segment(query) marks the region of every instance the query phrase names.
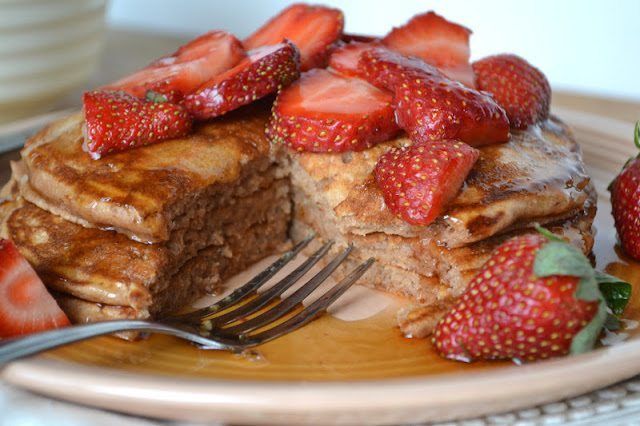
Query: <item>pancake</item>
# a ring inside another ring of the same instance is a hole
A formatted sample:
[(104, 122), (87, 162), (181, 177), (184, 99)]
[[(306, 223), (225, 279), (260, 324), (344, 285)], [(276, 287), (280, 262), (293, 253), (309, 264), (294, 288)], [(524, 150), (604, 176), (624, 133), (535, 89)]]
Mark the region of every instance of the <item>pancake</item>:
[(322, 154), (287, 152), (287, 166), (291, 174), (294, 205), (294, 216), (291, 234), (294, 242), (300, 241), (314, 229), (320, 240), (306, 249), (310, 254), (322, 241), (335, 240), (334, 252), (350, 244), (354, 247), (351, 257), (339, 275), (371, 256), (377, 260), (359, 283), (403, 297), (411, 307), (403, 309), (398, 323), (406, 334), (422, 336), (428, 333), (435, 317), (446, 309), (464, 290), (467, 284), (495, 248), (507, 238), (533, 231), (532, 224), (544, 224), (553, 227), (554, 232), (564, 236), (586, 253), (590, 253), (593, 242), (592, 222), (595, 215), (596, 196), (589, 177), (585, 172), (580, 149), (568, 128), (555, 117), (526, 130), (514, 132), (509, 143), (480, 147), (480, 156), (459, 194), (435, 222), (427, 226), (411, 225), (394, 216), (387, 208), (372, 176), (372, 171), (379, 156), (392, 147), (411, 143), (408, 139), (401, 137), (365, 151), (339, 154)]
[(46, 284), (65, 305), (71, 320), (123, 317), (158, 318), (183, 307), (205, 293), (214, 293), (223, 280), (239, 272), (258, 260), (279, 250), (286, 241), (291, 213), (290, 184), (274, 156), (270, 156), (269, 144), (262, 133), (267, 112), (260, 105), (201, 126), (189, 137), (92, 160), (82, 149), (82, 117), (78, 114), (58, 121), (31, 138), (21, 153), (24, 160), (12, 164), (12, 181), (3, 191), (6, 200), (0, 206), (4, 218), (2, 228), (3, 237), (12, 239)]
[(361, 152), (337, 154), (298, 153), (270, 145), (263, 133), (268, 114), (264, 104), (257, 104), (199, 126), (189, 136), (92, 160), (82, 149), (82, 116), (77, 114), (55, 123), (31, 138), (21, 152), (22, 161), (13, 165), (15, 183), (8, 203), (0, 204), (0, 214), (4, 210), (3, 235), (13, 240), (75, 323), (117, 318), (159, 318), (185, 306), (204, 293), (212, 292), (227, 278), (277, 250), (289, 236), (295, 243), (314, 231), (320, 237), (306, 249), (310, 252), (325, 240), (335, 240), (334, 251), (353, 244), (353, 253), (336, 274), (337, 278), (370, 256), (377, 260), (358, 283), (403, 297), (405, 306), (399, 314), (399, 325), (407, 335), (426, 336), (437, 318), (463, 290), (492, 250), (508, 237), (532, 231), (532, 223), (548, 224), (588, 253), (591, 249), (595, 197), (577, 145), (566, 125), (554, 118), (514, 134), (508, 143), (482, 147), (480, 157), (449, 209), (430, 226), (411, 226), (391, 214), (373, 180), (372, 171), (379, 156), (392, 147), (411, 143), (403, 136)]
[(348, 242), (352, 235), (366, 235), (381, 233), (391, 236), (418, 237), (449, 247), (460, 247), (512, 229), (525, 227), (534, 222), (543, 223), (553, 222), (570, 216), (581, 210), (588, 196), (585, 190), (590, 180), (584, 169), (580, 149), (567, 126), (554, 117), (525, 131), (514, 132), (509, 143), (480, 147), (480, 157), (467, 179), (460, 193), (448, 207), (447, 211), (428, 227), (411, 225), (394, 216), (386, 207), (381, 193), (373, 180), (372, 171), (379, 156), (392, 147), (411, 143), (405, 136), (365, 151), (340, 154), (323, 154), (288, 152), (294, 194), (296, 201), (296, 218), (315, 217), (314, 223), (308, 223), (314, 228), (322, 228), (326, 237)]
[[(286, 242), (289, 212), (282, 210), (283, 203), (253, 202), (239, 205), (254, 211), (241, 220), (231, 220), (222, 224), (217, 240), (190, 256), (173, 257), (169, 249), (163, 244), (141, 244), (115, 232), (83, 227), (45, 211), (28, 202), (17, 202), (4, 221), (2, 231), (3, 237), (13, 240), (19, 250), (32, 265), (47, 287), (59, 294), (102, 305), (126, 307), (127, 317), (148, 318), (162, 317), (186, 305), (206, 293), (214, 293), (225, 279), (243, 270), (251, 264), (276, 251)], [(269, 198), (274, 192), (265, 191), (262, 196)]]
[(269, 156), (269, 143), (264, 135), (264, 128), (268, 115), (268, 108), (263, 104), (258, 103), (211, 122), (197, 126), (192, 134), (186, 137), (110, 155), (95, 161), (82, 149), (83, 133), (83, 119), (80, 113), (58, 121), (44, 129), (28, 140), (21, 152), (26, 179), (21, 180), (21, 192), (27, 200), (70, 221), (89, 227), (115, 230), (141, 242), (153, 243), (171, 240), (173, 232), (191, 228), (193, 223), (202, 222), (218, 200), (230, 191), (239, 194), (257, 184), (251, 181), (274, 168), (275, 159)]
[[(488, 259), (492, 251), (509, 238), (520, 235), (537, 232), (532, 227), (513, 230), (460, 248), (449, 248), (433, 244), (422, 249), (425, 256), (430, 256), (435, 264), (434, 273), (428, 276), (401, 266), (390, 255), (387, 259), (378, 258), (358, 283), (379, 290), (399, 296), (402, 300), (402, 307), (398, 313), (398, 324), (403, 333), (412, 337), (424, 337), (429, 334), (437, 321), (464, 291), (468, 283)], [(591, 253), (594, 242), (592, 224), (596, 213), (594, 192), (590, 191), (590, 195), (584, 209), (567, 219), (545, 225), (548, 229), (577, 247), (587, 255)], [(372, 253), (361, 248), (366, 247), (367, 235), (354, 248), (352, 254), (334, 274), (334, 279), (340, 279)], [(398, 258), (406, 247), (419, 244), (419, 238), (399, 237), (406, 242), (395, 241), (386, 247), (388, 252), (395, 253)], [(313, 229), (294, 219), (292, 239), (297, 241)], [(314, 242), (305, 250), (309, 253), (317, 249), (323, 240), (319, 240)], [(335, 246), (330, 251), (336, 254), (341, 248)]]

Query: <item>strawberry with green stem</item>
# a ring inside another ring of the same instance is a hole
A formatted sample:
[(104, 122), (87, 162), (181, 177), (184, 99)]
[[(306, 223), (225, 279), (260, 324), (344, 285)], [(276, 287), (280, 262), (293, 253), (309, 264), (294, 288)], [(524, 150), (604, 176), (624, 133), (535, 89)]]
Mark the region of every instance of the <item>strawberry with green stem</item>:
[(473, 279), (453, 309), (440, 320), (434, 333), (433, 341), (438, 352), (444, 357), (461, 361), (508, 359), (530, 361), (571, 354), (583, 353), (593, 348), (607, 320), (607, 305), (616, 314), (622, 313), (630, 296), (631, 286), (614, 277), (594, 270), (586, 256), (576, 248), (544, 229), (538, 227), (539, 233), (513, 237), (498, 247)]
[[(611, 194), (612, 211), (621, 246), (628, 255), (637, 260), (640, 260), (640, 154), (637, 156), (629, 159), (624, 166), (620, 173), (609, 186), (609, 190)], [(640, 120), (635, 124), (634, 139), (634, 143), (640, 150)]]

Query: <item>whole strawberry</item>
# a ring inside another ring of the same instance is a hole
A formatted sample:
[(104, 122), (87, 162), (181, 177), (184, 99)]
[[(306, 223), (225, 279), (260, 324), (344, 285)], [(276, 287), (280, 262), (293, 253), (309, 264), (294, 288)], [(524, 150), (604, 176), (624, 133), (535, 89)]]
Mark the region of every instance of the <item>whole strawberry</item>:
[(91, 91), (83, 94), (83, 106), (86, 125), (85, 141), (83, 147), (95, 160), (109, 153), (127, 150), (157, 142), (186, 135), (192, 130), (192, 119), (182, 106), (166, 102), (157, 102), (142, 100), (124, 92), (116, 91)]
[[(502, 359), (537, 360), (590, 350), (600, 333), (607, 315), (604, 293), (614, 301), (615, 295), (625, 293), (628, 299), (630, 288), (613, 277), (594, 271), (586, 257), (577, 249), (543, 230), (547, 234), (529, 234), (510, 239), (497, 248), (472, 281), (453, 309), (438, 322), (433, 339), (437, 350), (444, 357), (462, 361)], [(626, 304), (625, 300), (622, 306), (611, 306), (615, 313), (621, 312)]]
[(473, 69), (476, 75), (476, 85), (481, 90), (491, 93), (498, 104), (504, 108), (508, 116), (511, 126), (517, 129), (523, 129), (539, 121), (546, 119), (549, 113), (551, 90), (548, 80), (542, 72), (517, 55), (503, 54), (484, 58), (473, 63)]
[[(621, 245), (626, 253), (635, 259), (640, 260), (640, 158), (636, 158), (630, 159), (621, 172), (612, 183), (609, 188), (611, 194), (612, 212)], [(640, 148), (640, 121), (636, 123), (634, 135), (635, 144)]]
[(428, 225), (444, 212), (449, 203), (458, 193), (463, 183), (479, 156), (479, 151), (459, 141), (436, 141), (425, 143), (418, 142), (410, 146), (391, 149), (379, 158), (374, 170), (375, 180), (383, 195), (386, 204), (390, 211), (407, 222), (416, 225)]

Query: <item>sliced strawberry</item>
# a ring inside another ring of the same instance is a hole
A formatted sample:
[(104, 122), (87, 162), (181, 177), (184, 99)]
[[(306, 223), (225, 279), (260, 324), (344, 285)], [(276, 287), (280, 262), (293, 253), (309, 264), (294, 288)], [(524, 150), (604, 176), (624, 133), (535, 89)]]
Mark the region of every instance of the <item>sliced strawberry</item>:
[(285, 39), (289, 40), (297, 46), (300, 52), (301, 71), (305, 71), (312, 68), (325, 66), (329, 49), (341, 36), (344, 22), (344, 18), (341, 10), (320, 6), (314, 6), (303, 4), (294, 4), (284, 10), (243, 41), (245, 49), (254, 49), (259, 47), (281, 43)]
[(381, 46), (377, 43), (366, 43), (354, 41), (347, 44), (345, 44), (333, 50), (329, 59), (329, 67), (346, 76), (364, 77), (364, 71), (358, 66), (361, 54), (368, 50)]
[(414, 141), (453, 139), (461, 140), (473, 146), (509, 141), (509, 121), (503, 109), (487, 94), (476, 91), (445, 77), (433, 67), (416, 58), (407, 58), (397, 53), (378, 48), (366, 51), (361, 55), (359, 66), (364, 72), (365, 78), (374, 85), (394, 91), (394, 105), (398, 125), (405, 130)]
[(551, 98), (551, 89), (548, 81), (543, 73), (523, 59), (515, 55), (503, 54), (488, 57), (473, 63), (473, 68), (477, 76), (478, 89), (491, 93), (496, 100), (505, 110), (513, 127), (519, 129), (523, 129), (548, 117)]
[(400, 127), (406, 130), (413, 140), (435, 140), (455, 138), (474, 146), (505, 142), (510, 138), (508, 119), (503, 109), (487, 94), (470, 89), (457, 82), (425, 78), (410, 80), (396, 90), (394, 100), (397, 121)]
[(171, 55), (158, 59), (145, 68), (104, 87), (105, 90), (122, 90), (136, 97), (143, 98), (148, 90), (166, 94), (173, 92), (170, 98), (175, 99), (176, 94), (185, 95), (191, 92), (210, 79), (234, 66), (246, 57), (242, 43), (232, 35), (223, 31), (212, 31), (195, 39), (184, 45)]
[(104, 91), (93, 91), (83, 94), (83, 103), (86, 126), (85, 137), (83, 148), (95, 159), (112, 152), (122, 151), (185, 135), (190, 132), (192, 125), (192, 119), (187, 112), (184, 107), (167, 102), (159, 103), (141, 100), (124, 92)]
[(254, 101), (276, 91), (282, 87), (287, 85), (299, 77), (299, 55), (297, 49), (292, 43), (286, 41), (279, 44), (255, 49), (249, 52), (249, 57), (233, 68), (207, 82), (196, 91), (185, 98), (184, 105), (196, 119), (206, 119), (218, 116)]
[(360, 151), (389, 139), (398, 132), (391, 103), (391, 95), (372, 86), (360, 79), (345, 77), (327, 70), (315, 69), (302, 74), (299, 80), (280, 92), (273, 107), (273, 115), (267, 130), (268, 136), (275, 142), (283, 143), (298, 151), (329, 152)]
[(358, 67), (364, 79), (379, 88), (389, 90), (393, 92), (399, 87), (408, 79), (422, 78), (431, 77), (441, 79), (447, 78), (435, 67), (426, 63), (421, 59), (408, 57), (396, 52), (383, 47), (376, 47), (372, 49), (365, 49), (360, 53)]
[(12, 241), (1, 239), (0, 244), (0, 338), (6, 338), (27, 334), (70, 325), (69, 320), (57, 304), (31, 266), (19, 252)]
[(395, 28), (381, 40), (388, 47), (405, 55), (419, 57), (426, 62), (439, 68), (445, 75), (470, 87), (474, 87), (474, 74), (469, 62), (470, 55), (469, 40), (471, 34), (470, 30), (460, 25), (451, 22), (433, 12), (429, 12), (415, 16), (403, 26)]
[(479, 151), (459, 141), (437, 141), (428, 143), (417, 143), (410, 146), (391, 149), (379, 158), (374, 170), (375, 180), (384, 197), (385, 203), (391, 212), (413, 225), (428, 225), (444, 212), (449, 203), (457, 194), (479, 155)]

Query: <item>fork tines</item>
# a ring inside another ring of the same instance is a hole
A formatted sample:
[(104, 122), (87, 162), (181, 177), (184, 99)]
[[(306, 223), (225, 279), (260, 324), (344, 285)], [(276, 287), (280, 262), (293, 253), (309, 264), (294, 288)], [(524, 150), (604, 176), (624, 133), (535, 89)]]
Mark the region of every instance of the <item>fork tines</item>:
[(185, 320), (199, 325), (201, 334), (223, 336), (227, 339), (237, 339), (237, 343), (244, 348), (261, 344), (294, 330), (308, 323), (320, 315), (358, 280), (375, 261), (371, 258), (359, 265), (338, 283), (306, 307), (302, 308), (302, 302), (316, 290), (347, 258), (353, 250), (352, 246), (347, 247), (318, 272), (289, 296), (282, 298), (282, 294), (292, 287), (315, 265), (325, 257), (334, 243), (330, 241), (323, 245), (293, 271), (264, 292), (257, 293), (272, 277), (291, 261), (313, 240), (314, 236), (309, 236), (291, 249), (245, 284), (214, 304), (174, 319), (184, 322)]

